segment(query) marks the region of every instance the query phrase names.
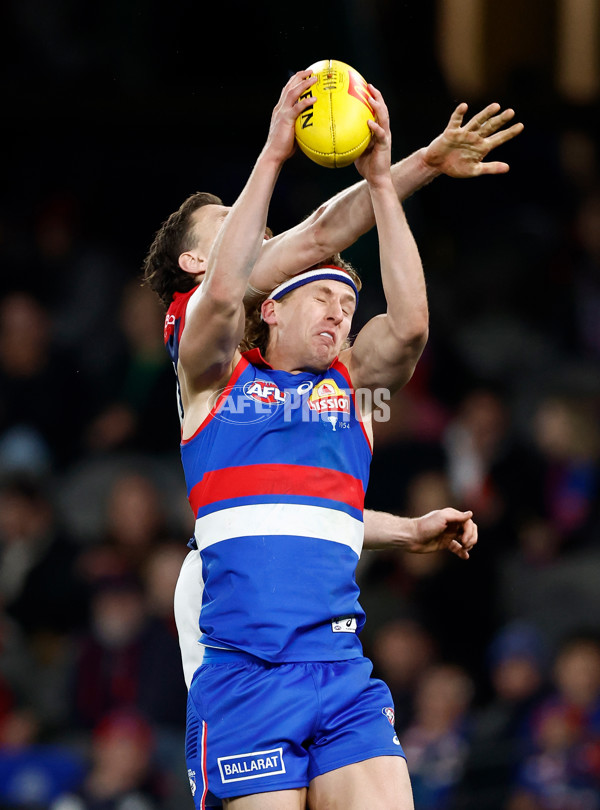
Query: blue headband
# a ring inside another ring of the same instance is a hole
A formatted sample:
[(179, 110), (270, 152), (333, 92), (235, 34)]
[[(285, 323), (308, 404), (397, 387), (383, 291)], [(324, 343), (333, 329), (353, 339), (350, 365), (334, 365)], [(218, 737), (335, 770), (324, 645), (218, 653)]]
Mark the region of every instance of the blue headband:
[(274, 289), (272, 293), (268, 296), (268, 300), (278, 300), (291, 291), (299, 287), (314, 281), (323, 280), (330, 280), (339, 281), (344, 283), (351, 287), (355, 294), (357, 305), (359, 296), (357, 286), (349, 274), (335, 265), (322, 267), (304, 272), (297, 275), (284, 282)]

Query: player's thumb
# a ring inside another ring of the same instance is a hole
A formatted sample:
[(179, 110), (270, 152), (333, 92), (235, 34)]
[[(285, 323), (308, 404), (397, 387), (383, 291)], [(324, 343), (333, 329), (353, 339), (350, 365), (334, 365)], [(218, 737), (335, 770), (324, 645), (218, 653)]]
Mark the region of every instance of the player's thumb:
[(447, 507), (444, 511), (444, 516), (447, 520), (452, 521), (465, 521), (473, 517), (473, 513), (471, 510), (463, 511), (458, 510), (452, 507)]

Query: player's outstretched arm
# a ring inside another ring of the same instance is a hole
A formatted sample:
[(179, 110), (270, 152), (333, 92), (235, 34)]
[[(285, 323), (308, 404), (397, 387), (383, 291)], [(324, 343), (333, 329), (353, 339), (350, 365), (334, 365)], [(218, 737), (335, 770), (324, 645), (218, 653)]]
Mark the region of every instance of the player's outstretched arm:
[(460, 511), (450, 507), (430, 512), (420, 518), (407, 518), (384, 512), (364, 510), (364, 548), (368, 550), (380, 550), (394, 548), (413, 553), (427, 553), (446, 549), (462, 559), (469, 559), (470, 552), (478, 541), (478, 530), (471, 511)]
[[(469, 178), (484, 175), (505, 173), (510, 168), (506, 162), (485, 160), (493, 150), (517, 136), (523, 129), (523, 123), (510, 124), (515, 114), (512, 109), (502, 110), (499, 104), (494, 103), (487, 106), (465, 122), (467, 103), (457, 105), (445, 129), (428, 144), (392, 166), (393, 183), (400, 200), (404, 200), (442, 174), (455, 178)], [(258, 289), (268, 291), (286, 278), (349, 247), (376, 223), (366, 182), (360, 181), (337, 194), (318, 208), (305, 220), (293, 228), (275, 237), (264, 246), (251, 278), (251, 284)]]

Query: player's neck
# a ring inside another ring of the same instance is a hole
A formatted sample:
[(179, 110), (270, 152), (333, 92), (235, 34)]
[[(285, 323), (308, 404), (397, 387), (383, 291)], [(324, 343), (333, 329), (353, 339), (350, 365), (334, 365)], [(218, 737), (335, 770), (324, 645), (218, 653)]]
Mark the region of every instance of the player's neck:
[(278, 347), (268, 347), (263, 357), (273, 369), (283, 371), (294, 374), (305, 373), (319, 373), (326, 370), (326, 366), (322, 368), (312, 363), (303, 361)]

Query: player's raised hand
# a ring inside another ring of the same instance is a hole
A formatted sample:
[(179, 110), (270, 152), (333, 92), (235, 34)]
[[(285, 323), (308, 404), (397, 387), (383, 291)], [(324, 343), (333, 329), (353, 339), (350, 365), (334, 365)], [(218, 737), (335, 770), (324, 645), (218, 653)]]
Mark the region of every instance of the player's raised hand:
[(389, 112), (382, 95), (372, 84), (368, 84), (371, 105), (376, 116), (376, 120), (371, 120), (367, 122), (372, 134), (371, 142), (367, 148), (354, 162), (359, 173), (370, 183), (376, 182), (381, 177), (388, 179), (390, 175), (391, 159), (391, 136)]
[(302, 70), (294, 74), (282, 89), (280, 97), (272, 113), (268, 137), (265, 146), (265, 151), (276, 160), (283, 162), (291, 156), (295, 150), (295, 123), (297, 116), (315, 102), (315, 98), (309, 94), (302, 98), (309, 88), (317, 81), (317, 77), (308, 70)]
[(509, 165), (501, 161), (483, 162), (492, 150), (517, 136), (524, 128), (523, 123), (516, 123), (507, 128), (502, 128), (514, 118), (514, 110), (509, 108), (501, 112), (501, 106), (497, 103), (490, 104), (463, 125), (463, 120), (468, 108), (467, 103), (461, 103), (456, 107), (445, 130), (431, 142), (424, 152), (423, 158), (427, 165), (446, 175), (457, 178), (467, 178), (487, 174), (499, 174), (509, 171)]

